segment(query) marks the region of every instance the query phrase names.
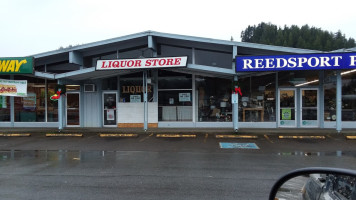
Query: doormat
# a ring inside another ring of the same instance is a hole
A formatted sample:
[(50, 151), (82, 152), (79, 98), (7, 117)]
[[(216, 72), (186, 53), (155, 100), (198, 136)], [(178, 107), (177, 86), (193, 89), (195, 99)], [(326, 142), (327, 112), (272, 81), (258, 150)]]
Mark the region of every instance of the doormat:
[(220, 142), (220, 148), (225, 149), (259, 149), (259, 147), (254, 143), (226, 143)]

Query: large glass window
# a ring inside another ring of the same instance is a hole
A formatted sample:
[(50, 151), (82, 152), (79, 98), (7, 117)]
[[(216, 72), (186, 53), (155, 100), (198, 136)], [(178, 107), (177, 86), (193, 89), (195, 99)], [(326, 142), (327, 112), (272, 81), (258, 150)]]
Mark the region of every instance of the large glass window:
[(15, 107), (15, 122), (45, 122), (45, 81), (46, 80), (33, 78), (17, 76), (16, 75), (15, 80), (27, 80), (28, 82), (27, 93), (27, 97), (14, 97)]
[(308, 70), (304, 71), (294, 71), (278, 72), (278, 83), (279, 87), (299, 87), (318, 86), (319, 84), (318, 79), (319, 81), (319, 71), (313, 71)]
[[(10, 97), (8, 96), (4, 96), (0, 95), (0, 122), (10, 122), (11, 118), (10, 117)], [(4, 76), (0, 76), (0, 79), (5, 79), (9, 80), (10, 78), (10, 76), (6, 75), (2, 75)]]
[(0, 122), (10, 122), (11, 118), (10, 120), (10, 97), (6, 96), (0, 96)]
[(276, 102), (275, 73), (264, 75), (258, 75), (241, 78), (239, 78), (238, 85), (241, 88), (242, 96), (239, 97), (239, 121), (244, 122), (261, 122), (276, 121), (276, 107), (275, 109)]
[(325, 71), (324, 74), (324, 117), (324, 121), (335, 121), (336, 119), (336, 75), (335, 71)]
[(232, 81), (228, 79), (213, 78), (200, 76), (196, 76), (196, 87), (198, 99), (198, 121), (201, 122), (217, 121), (226, 122), (232, 121), (232, 117), (231, 94), (231, 89)]
[[(142, 71), (138, 73), (131, 74), (129, 75), (121, 76), (120, 79), (120, 89), (121, 93), (120, 94), (120, 98), (119, 102), (133, 103), (142, 102), (143, 102), (143, 92), (145, 89), (143, 86), (143, 76)], [(148, 96), (148, 98), (147, 96), (149, 102), (153, 102), (154, 88), (153, 84), (148, 84), (147, 88)]]
[(221, 52), (204, 50), (199, 49), (195, 49), (195, 63), (200, 65), (204, 65), (216, 67), (231, 69), (232, 67), (232, 54), (230, 53)]
[(159, 116), (158, 117), (159, 121), (192, 121), (192, 80), (191, 75), (184, 74), (167, 71), (159, 71), (159, 79), (158, 86), (159, 84), (158, 97), (159, 108), (158, 112)]
[(342, 77), (342, 121), (356, 121), (356, 88), (355, 90), (356, 82), (356, 74), (355, 70), (346, 70), (341, 73)]
[(47, 85), (48, 89), (47, 94), (47, 121), (50, 122), (58, 122), (58, 101), (56, 101), (50, 100), (50, 97), (56, 93), (55, 88), (57, 84), (57, 81), (55, 80), (47, 80)]

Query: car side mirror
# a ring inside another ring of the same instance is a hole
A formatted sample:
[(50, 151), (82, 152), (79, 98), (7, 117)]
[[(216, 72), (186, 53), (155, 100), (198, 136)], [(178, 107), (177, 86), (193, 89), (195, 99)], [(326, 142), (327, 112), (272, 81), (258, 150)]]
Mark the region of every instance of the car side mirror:
[(344, 169), (332, 168), (303, 168), (291, 172), (281, 177), (273, 186), (269, 196), (269, 200), (356, 200), (356, 171)]

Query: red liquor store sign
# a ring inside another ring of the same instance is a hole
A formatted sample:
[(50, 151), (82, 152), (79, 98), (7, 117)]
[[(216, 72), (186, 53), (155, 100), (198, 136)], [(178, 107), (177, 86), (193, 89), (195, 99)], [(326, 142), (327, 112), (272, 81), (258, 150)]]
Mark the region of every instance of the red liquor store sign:
[(125, 69), (132, 69), (163, 68), (182, 67), (186, 67), (187, 65), (187, 56), (183, 56), (181, 57), (169, 57), (155, 58), (133, 59), (126, 59), (104, 60), (99, 60), (97, 61), (96, 70), (104, 70)]

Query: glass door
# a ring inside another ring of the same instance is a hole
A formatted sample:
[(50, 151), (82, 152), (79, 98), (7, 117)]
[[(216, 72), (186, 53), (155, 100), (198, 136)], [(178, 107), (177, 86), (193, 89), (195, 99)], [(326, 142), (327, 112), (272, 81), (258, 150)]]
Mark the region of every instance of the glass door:
[(318, 89), (316, 88), (302, 88), (300, 92), (301, 92), (300, 99), (301, 104), (300, 113), (301, 118), (301, 122), (300, 126), (303, 127), (318, 127), (319, 125), (319, 121), (318, 112), (319, 114), (318, 107)]
[(282, 88), (284, 89), (279, 89), (279, 119), (278, 121), (279, 127), (296, 127), (296, 89)]
[(78, 92), (67, 92), (66, 95), (66, 118), (67, 126), (80, 126), (80, 93)]
[(116, 110), (117, 106), (117, 93), (115, 92), (104, 92), (103, 95), (103, 122), (104, 126), (117, 126), (117, 114)]

